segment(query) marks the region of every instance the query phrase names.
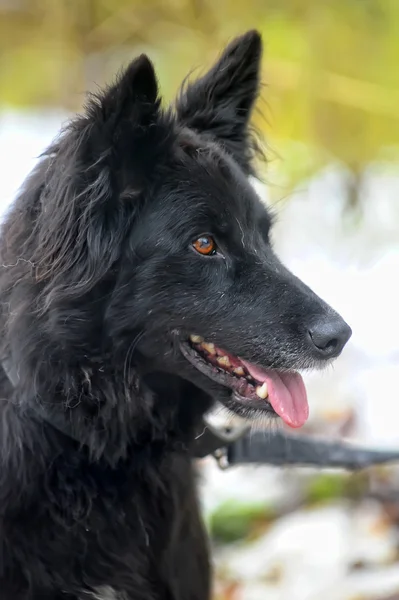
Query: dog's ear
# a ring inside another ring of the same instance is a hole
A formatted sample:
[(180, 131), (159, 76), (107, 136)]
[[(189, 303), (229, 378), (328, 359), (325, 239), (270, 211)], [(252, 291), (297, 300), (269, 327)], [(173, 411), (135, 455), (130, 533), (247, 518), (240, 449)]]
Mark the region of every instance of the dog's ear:
[(111, 127), (119, 125), (123, 121), (126, 125), (126, 121), (140, 125), (151, 124), (151, 118), (156, 117), (159, 108), (158, 89), (154, 68), (148, 57), (143, 54), (131, 62), (115, 83), (104, 91), (101, 95), (97, 96), (97, 102), (89, 108), (89, 112), (94, 118), (102, 120), (103, 124)]
[[(90, 131), (90, 141), (93, 156), (108, 155), (114, 162), (111, 167), (114, 172), (134, 174), (134, 184), (139, 190), (151, 176), (152, 171), (171, 135), (171, 129), (165, 115), (161, 112), (156, 76), (153, 65), (147, 56), (143, 54), (134, 60), (130, 64), (114, 84), (93, 98), (87, 108), (87, 114), (93, 126)], [(120, 182), (122, 189), (125, 182)]]
[(66, 128), (64, 133), (48, 151), (46, 160), (40, 165), (40, 172), (35, 179), (45, 181), (44, 192), (39, 190), (45, 210), (38, 217), (37, 225), (44, 233), (35, 257), (37, 281), (46, 281), (51, 288), (46, 303), (57, 301), (64, 302), (73, 297), (79, 297), (89, 291), (106, 276), (119, 257), (123, 240), (134, 213), (139, 209), (143, 195), (156, 167), (165, 155), (169, 156), (170, 128), (161, 110), (154, 67), (144, 54), (132, 62), (113, 85), (90, 99), (85, 114), (72, 121)]
[(260, 80), (260, 64), (262, 52), (262, 43), (260, 35), (257, 31), (250, 31), (242, 36), (235, 39), (226, 49), (218, 61), (202, 78), (183, 86), (176, 103), (176, 110), (179, 121), (186, 126), (199, 132), (207, 134), (217, 139), (244, 169), (246, 172), (250, 172), (250, 161), (252, 157), (254, 148), (249, 129), (249, 122), (253, 106), (259, 92)]

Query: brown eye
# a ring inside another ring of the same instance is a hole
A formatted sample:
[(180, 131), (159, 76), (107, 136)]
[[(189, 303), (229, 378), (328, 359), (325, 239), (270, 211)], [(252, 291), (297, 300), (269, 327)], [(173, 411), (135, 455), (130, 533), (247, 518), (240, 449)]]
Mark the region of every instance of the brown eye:
[(203, 235), (196, 239), (192, 244), (195, 250), (199, 253), (206, 256), (210, 256), (216, 254), (217, 246), (215, 240), (211, 236)]

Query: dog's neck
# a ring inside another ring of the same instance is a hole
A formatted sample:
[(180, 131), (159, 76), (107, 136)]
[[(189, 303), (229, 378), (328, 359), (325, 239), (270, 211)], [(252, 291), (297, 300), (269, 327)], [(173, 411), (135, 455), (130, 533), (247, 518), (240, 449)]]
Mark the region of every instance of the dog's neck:
[[(46, 473), (53, 472), (66, 456), (75, 463), (77, 468), (108, 472), (134, 473), (150, 460), (152, 467), (158, 465), (161, 470), (165, 459), (173, 453), (178, 453), (190, 459), (192, 443), (198, 430), (202, 415), (209, 405), (210, 399), (198, 389), (177, 377), (160, 373), (148, 374), (137, 382), (137, 390), (133, 385), (128, 389), (121, 373), (109, 371), (105, 368), (91, 374), (90, 387), (76, 387), (74, 394), (69, 397), (58, 395), (48, 396), (30, 395), (9, 384), (9, 399), (0, 404), (0, 431), (6, 432), (0, 438), (2, 471), (12, 484), (13, 490), (21, 490), (21, 503), (29, 504), (29, 498), (47, 477)], [(63, 424), (73, 427), (74, 437), (62, 432), (53, 419), (63, 419)], [(76, 373), (73, 378), (81, 377)]]
[(75, 373), (69, 373), (70, 387), (53, 391), (49, 394), (37, 392), (33, 395), (22, 388), (18, 373), (10, 361), (3, 361), (2, 366), (26, 415), (76, 442), (81, 447), (85, 446), (91, 459), (95, 461), (104, 458), (112, 465), (126, 458), (130, 446), (164, 446), (165, 450), (189, 448), (204, 413), (210, 407), (211, 399), (193, 385), (174, 375), (159, 372), (142, 375), (137, 370), (126, 379), (126, 374), (110, 366), (105, 357), (88, 362), (76, 369)]

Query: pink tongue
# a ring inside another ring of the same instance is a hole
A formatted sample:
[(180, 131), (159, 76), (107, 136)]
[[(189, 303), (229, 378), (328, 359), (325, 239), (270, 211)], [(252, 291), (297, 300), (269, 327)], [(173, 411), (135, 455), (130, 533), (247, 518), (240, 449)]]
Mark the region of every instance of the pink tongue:
[(280, 372), (270, 369), (263, 369), (249, 362), (240, 359), (252, 377), (260, 383), (266, 382), (268, 389), (268, 400), (277, 414), (280, 416), (287, 425), (293, 428), (301, 427), (306, 421), (309, 415), (309, 409), (306, 390), (303, 380), (300, 374), (295, 372)]

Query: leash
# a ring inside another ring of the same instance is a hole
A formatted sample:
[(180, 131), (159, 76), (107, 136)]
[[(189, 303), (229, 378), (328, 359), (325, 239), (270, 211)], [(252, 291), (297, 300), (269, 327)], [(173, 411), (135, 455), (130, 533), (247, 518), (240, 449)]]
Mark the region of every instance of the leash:
[[(219, 466), (223, 470), (236, 465), (250, 464), (282, 466), (311, 466), (321, 468), (341, 468), (354, 471), (372, 466), (399, 461), (399, 451), (369, 449), (339, 441), (327, 441), (319, 438), (279, 432), (273, 433), (261, 431), (251, 432), (248, 425), (240, 425), (232, 428), (228, 427), (216, 428), (204, 419), (202, 428), (195, 439), (193, 450), (193, 458), (202, 459), (208, 456), (213, 456)], [(73, 430), (72, 423), (68, 423), (61, 413), (49, 413), (38, 404), (31, 408), (34, 414), (47, 422), (62, 433), (81, 443)], [(0, 363), (11, 384), (16, 387), (18, 383), (18, 376), (9, 361), (5, 360)]]
[(341, 468), (353, 471), (362, 469), (375, 465), (379, 465), (399, 461), (399, 450), (381, 450), (365, 448), (345, 442), (323, 440), (319, 438), (295, 434), (289, 434), (280, 432), (272, 433), (262, 431), (250, 432), (248, 427), (233, 430), (227, 429), (217, 429), (209, 424), (205, 424), (203, 433), (196, 438), (195, 457), (200, 459), (210, 454), (215, 458), (220, 468), (225, 469), (237, 465), (250, 464), (282, 466), (309, 466), (321, 468)]

